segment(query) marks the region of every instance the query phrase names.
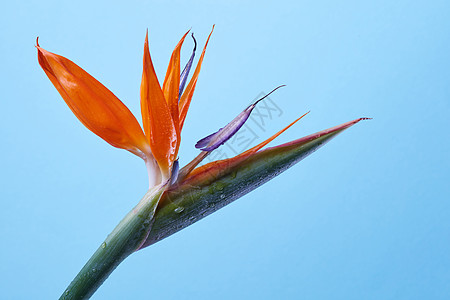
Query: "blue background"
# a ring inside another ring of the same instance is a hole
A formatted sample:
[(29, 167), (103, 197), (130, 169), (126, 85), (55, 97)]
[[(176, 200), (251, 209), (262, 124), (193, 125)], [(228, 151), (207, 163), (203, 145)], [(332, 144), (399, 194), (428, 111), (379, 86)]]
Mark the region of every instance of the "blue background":
[[(449, 191), (450, 35), (450, 1), (229, 1), (223, 4), (206, 1), (130, 1), (125, 2), (97, 1), (21, 1), (4, 3), (0, 17), (1, 89), (0, 131), (1, 139), (0, 281), (2, 299), (56, 299), (111, 230), (145, 193), (147, 186), (146, 170), (141, 160), (125, 151), (113, 148), (84, 128), (72, 114), (37, 63), (35, 40), (39, 35), (41, 47), (72, 59), (112, 90), (139, 117), (139, 91), (145, 30), (149, 28), (150, 48), (159, 77), (163, 76), (172, 50), (184, 32), (192, 27), (202, 48), (213, 23), (216, 29), (211, 39), (183, 134), (181, 159), (184, 164), (198, 152), (192, 147), (197, 140), (228, 122), (261, 92), (266, 92), (280, 84), (288, 85), (271, 97), (284, 112), (266, 124), (259, 140), (269, 136), (309, 109), (312, 113), (271, 144), (275, 145), (363, 116), (369, 116), (375, 119), (358, 124), (294, 167), (257, 190), (194, 225), (128, 258), (95, 294), (94, 299), (450, 299), (450, 195)], [(183, 53), (184, 62), (190, 54), (192, 41), (187, 40)]]

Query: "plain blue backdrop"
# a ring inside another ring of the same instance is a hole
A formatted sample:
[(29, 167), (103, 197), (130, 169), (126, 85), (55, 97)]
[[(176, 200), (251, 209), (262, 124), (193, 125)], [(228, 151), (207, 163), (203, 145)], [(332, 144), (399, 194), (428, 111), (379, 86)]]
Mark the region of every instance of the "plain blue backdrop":
[[(188, 228), (126, 259), (98, 291), (92, 299), (450, 299), (450, 193), (449, 189), (450, 39), (450, 1), (230, 1), (214, 3), (210, 1), (29, 1), (4, 2), (0, 18), (1, 88), (0, 132), (1, 140), (0, 281), (2, 299), (57, 299), (104, 238), (146, 192), (147, 176), (143, 162), (126, 151), (115, 149), (83, 127), (73, 115), (38, 65), (35, 46), (37, 35), (43, 48), (70, 58), (107, 86), (138, 116), (144, 33), (149, 28), (150, 49), (158, 75), (162, 78), (174, 46), (185, 31), (192, 28), (201, 48), (213, 24), (217, 25), (210, 42), (182, 138), (181, 160), (184, 164), (198, 153), (193, 146), (197, 140), (227, 123), (259, 94), (281, 84), (288, 85), (270, 97), (282, 111), (257, 131), (260, 142), (308, 110), (313, 112), (271, 144), (279, 144), (365, 115), (375, 118), (353, 127), (296, 166), (250, 194)], [(184, 62), (189, 56), (193, 42), (187, 40), (182, 55)]]

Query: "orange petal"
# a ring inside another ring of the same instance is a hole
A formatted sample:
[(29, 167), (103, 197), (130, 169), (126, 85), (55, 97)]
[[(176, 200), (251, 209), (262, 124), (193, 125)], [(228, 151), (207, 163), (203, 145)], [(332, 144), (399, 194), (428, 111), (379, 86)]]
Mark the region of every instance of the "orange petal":
[(227, 159), (212, 162), (197, 168), (192, 171), (188, 176), (186, 180), (190, 180), (197, 176), (201, 176), (201, 174), (208, 174), (211, 176), (217, 176), (231, 167), (243, 161), (253, 155), (293, 125), (302, 118), (310, 112), (303, 115), (287, 126), (266, 140), (246, 151), (234, 157)]
[(39, 63), (66, 103), (75, 115), (87, 128), (113, 146), (119, 148), (128, 150), (142, 157), (142, 153), (148, 152), (148, 144), (137, 120), (125, 105), (109, 90), (93, 77), (73, 62), (59, 55), (47, 51), (41, 48), (37, 42), (38, 57)]
[(189, 31), (184, 34), (184, 35), (179, 42), (175, 48), (172, 54), (168, 67), (163, 85), (163, 93), (170, 110), (171, 115), (175, 126), (177, 137), (177, 145), (175, 153), (175, 157), (177, 154), (180, 142), (179, 115), (179, 110), (178, 105), (179, 97), (180, 75), (180, 51), (185, 38)]
[(206, 50), (209, 40), (214, 29), (214, 25), (208, 37), (201, 55), (197, 64), (196, 68), (190, 81), (180, 99), (179, 105), (180, 115), (179, 122), (180, 132), (182, 128), (190, 105), (191, 100), (193, 96), (197, 81), (200, 71), (202, 63)]
[(151, 150), (166, 180), (169, 176), (169, 170), (176, 156), (177, 134), (170, 110), (158, 81), (150, 56), (148, 42), (148, 32), (145, 39), (143, 62), (143, 72), (141, 86), (140, 90), (141, 94), (141, 108), (144, 130), (150, 145)]

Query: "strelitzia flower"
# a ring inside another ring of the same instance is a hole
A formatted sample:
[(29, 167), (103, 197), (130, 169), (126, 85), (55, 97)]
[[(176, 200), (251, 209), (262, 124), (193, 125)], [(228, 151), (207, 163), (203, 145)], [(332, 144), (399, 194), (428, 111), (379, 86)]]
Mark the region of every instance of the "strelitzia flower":
[(196, 42), (193, 35), (194, 49), (185, 67), (181, 72), (180, 52), (184, 41), (189, 32), (185, 33), (173, 51), (162, 86), (159, 82), (150, 56), (147, 33), (145, 38), (140, 96), (142, 127), (130, 111), (113, 93), (80, 67), (65, 57), (46, 51), (37, 44), (39, 64), (77, 118), (91, 131), (113, 146), (131, 152), (144, 160), (149, 173), (149, 190), (143, 198), (119, 224), (101, 245), (68, 287), (60, 299), (88, 299), (122, 260), (133, 252), (148, 246), (186, 227), (254, 189), (277, 175), (314, 151), (342, 131), (365, 118), (361, 118), (273, 148), (261, 150), (266, 145), (302, 118), (305, 114), (266, 140), (233, 158), (213, 162), (197, 167), (203, 159), (233, 136), (244, 124), (257, 104), (267, 96), (257, 100), (221, 129), (199, 140), (195, 147), (201, 150), (200, 154), (184, 167), (179, 170), (178, 159), (182, 130), (194, 92), (207, 46), (212, 33), (211, 30), (192, 76), (188, 81), (196, 50)]

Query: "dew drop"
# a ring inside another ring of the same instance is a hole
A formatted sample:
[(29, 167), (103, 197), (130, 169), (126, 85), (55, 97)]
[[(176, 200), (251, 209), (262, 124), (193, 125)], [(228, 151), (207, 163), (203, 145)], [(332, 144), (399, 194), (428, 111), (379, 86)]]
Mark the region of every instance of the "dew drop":
[(176, 207), (174, 210), (174, 212), (178, 214), (184, 211), (184, 207), (183, 207), (179, 206), (181, 207)]
[(104, 242), (101, 244), (101, 248), (104, 248), (102, 249), (106, 248), (106, 242)]

